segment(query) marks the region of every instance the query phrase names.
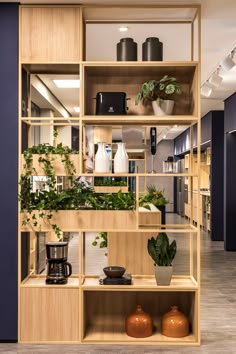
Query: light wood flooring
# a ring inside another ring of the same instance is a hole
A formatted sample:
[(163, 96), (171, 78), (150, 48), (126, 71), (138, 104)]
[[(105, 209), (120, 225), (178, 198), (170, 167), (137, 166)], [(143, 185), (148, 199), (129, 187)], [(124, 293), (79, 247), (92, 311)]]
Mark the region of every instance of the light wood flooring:
[(236, 354), (236, 252), (225, 252), (223, 248), (223, 242), (212, 242), (208, 234), (202, 232), (202, 247), (201, 266), (202, 272), (201, 283), (202, 287), (201, 302), (201, 335), (202, 341), (201, 346), (197, 347), (168, 346), (164, 347), (157, 346), (95, 345), (38, 345), (4, 344), (0, 343), (0, 353), (9, 354), (24, 354), (28, 353), (32, 354), (49, 353), (83, 354), (88, 353), (110, 354), (114, 353), (125, 354), (141, 354), (167, 353), (180, 354), (184, 353), (193, 354), (197, 353), (200, 354)]

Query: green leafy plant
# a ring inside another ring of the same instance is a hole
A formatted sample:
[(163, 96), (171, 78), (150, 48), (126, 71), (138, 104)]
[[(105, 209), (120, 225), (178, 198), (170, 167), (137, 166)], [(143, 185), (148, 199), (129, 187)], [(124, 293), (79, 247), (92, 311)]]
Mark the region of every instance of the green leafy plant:
[(175, 257), (177, 249), (176, 241), (174, 240), (170, 245), (169, 240), (169, 239), (166, 233), (162, 232), (158, 234), (156, 238), (152, 237), (148, 240), (147, 246), (148, 252), (151, 257), (154, 261), (154, 265), (163, 266), (172, 266), (172, 262)]
[(135, 102), (136, 106), (141, 100), (145, 104), (147, 100), (148, 101), (157, 101), (158, 105), (160, 104), (160, 100), (163, 99), (169, 99), (175, 94), (181, 94), (181, 87), (176, 78), (166, 75), (159, 80), (154, 80), (154, 79), (144, 82), (141, 87), (140, 91), (136, 97)]
[(96, 247), (97, 246), (99, 245), (99, 248), (107, 248), (108, 244), (107, 232), (100, 232), (95, 238), (93, 242), (92, 241), (92, 245)]
[(61, 231), (56, 224), (51, 223), (53, 213), (59, 210), (76, 210), (85, 209), (108, 210), (133, 210), (135, 207), (135, 196), (132, 192), (124, 193), (120, 191), (117, 193), (95, 193), (93, 187), (81, 181), (75, 180), (73, 186), (68, 189), (58, 193), (55, 189), (49, 188), (49, 190), (41, 190), (37, 192), (32, 192), (32, 188), (30, 178), (23, 175), (22, 174), (20, 183), (21, 185), (21, 190), (19, 194), (19, 200), (21, 204), (21, 210), (25, 217), (22, 223), (24, 226), (29, 225), (33, 231), (38, 225), (39, 219), (38, 221), (35, 211), (39, 211), (38, 217), (45, 220), (50, 223), (52, 228), (60, 238)]
[(70, 159), (70, 154), (78, 154), (79, 152), (71, 149), (67, 146), (63, 146), (61, 142), (55, 147), (49, 144), (41, 144), (27, 148), (23, 153), (25, 162), (23, 166), (25, 174), (28, 176), (34, 173), (37, 174), (37, 172), (33, 166), (33, 154), (39, 155), (38, 161), (43, 167), (45, 174), (48, 176), (54, 175), (53, 170), (53, 162), (56, 158), (51, 155), (56, 155), (56, 154), (61, 156), (61, 162), (64, 164), (66, 172), (68, 176), (73, 176), (76, 171), (73, 163)]
[(118, 180), (112, 177), (105, 177), (101, 178), (99, 177), (95, 177), (94, 182), (94, 186), (127, 186), (127, 181), (122, 179), (120, 180)]
[(169, 203), (169, 201), (164, 195), (164, 191), (162, 190), (158, 190), (155, 185), (151, 185), (147, 187), (147, 192), (143, 194), (140, 195), (139, 200), (139, 206), (141, 206), (147, 209), (150, 209), (149, 203), (150, 205), (150, 203), (157, 207), (160, 206), (165, 205)]

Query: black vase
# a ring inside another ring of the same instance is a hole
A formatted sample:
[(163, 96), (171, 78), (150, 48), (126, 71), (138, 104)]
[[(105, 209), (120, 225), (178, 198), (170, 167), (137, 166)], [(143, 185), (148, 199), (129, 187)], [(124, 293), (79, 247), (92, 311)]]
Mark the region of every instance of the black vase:
[(146, 40), (142, 45), (142, 60), (145, 61), (162, 61), (163, 59), (163, 43), (159, 41), (160, 40), (156, 37), (150, 37), (146, 39)]
[(137, 61), (137, 43), (131, 38), (122, 38), (118, 44), (117, 42), (117, 61)]

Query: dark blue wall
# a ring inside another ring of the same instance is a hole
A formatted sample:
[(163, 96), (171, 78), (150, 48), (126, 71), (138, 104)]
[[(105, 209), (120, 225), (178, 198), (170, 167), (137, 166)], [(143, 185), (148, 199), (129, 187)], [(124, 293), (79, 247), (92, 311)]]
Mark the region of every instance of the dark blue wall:
[(18, 159), (17, 155), (18, 143), (17, 123), (18, 109), (18, 4), (1, 3), (0, 6), (0, 117), (1, 121), (0, 138), (0, 164), (1, 168), (0, 179), (0, 194), (1, 198), (0, 209), (0, 219), (1, 231), (0, 250), (1, 254), (0, 261), (1, 276), (0, 305), (0, 341), (13, 341), (17, 340), (17, 266), (18, 262), (17, 255), (17, 194), (18, 182), (17, 173)]
[(236, 131), (230, 134), (228, 133), (236, 128), (236, 93), (231, 96), (225, 101), (225, 124), (224, 128), (225, 148), (224, 183), (224, 193), (225, 191), (224, 200), (224, 219), (225, 223), (224, 228), (224, 239), (225, 249), (228, 251), (236, 251), (236, 182)]

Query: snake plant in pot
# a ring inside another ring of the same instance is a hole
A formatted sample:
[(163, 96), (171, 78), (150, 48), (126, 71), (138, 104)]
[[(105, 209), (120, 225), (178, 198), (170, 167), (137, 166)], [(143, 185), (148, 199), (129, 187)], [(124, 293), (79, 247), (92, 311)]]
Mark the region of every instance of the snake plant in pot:
[(176, 78), (166, 75), (164, 75), (161, 79), (157, 80), (153, 79), (147, 81), (142, 84), (140, 91), (136, 97), (135, 104), (137, 105), (141, 100), (144, 105), (147, 101), (151, 101), (155, 115), (160, 116), (167, 115), (171, 115), (174, 107), (174, 100), (175, 94), (181, 94), (181, 87)]
[(159, 232), (156, 238), (152, 237), (148, 240), (147, 246), (149, 254), (154, 261), (155, 269), (155, 273), (157, 285), (170, 285), (172, 275), (173, 271), (172, 261), (174, 260), (176, 253), (177, 247), (175, 239), (170, 244), (167, 234), (164, 232)]

